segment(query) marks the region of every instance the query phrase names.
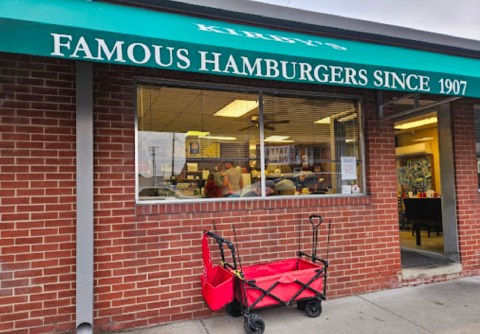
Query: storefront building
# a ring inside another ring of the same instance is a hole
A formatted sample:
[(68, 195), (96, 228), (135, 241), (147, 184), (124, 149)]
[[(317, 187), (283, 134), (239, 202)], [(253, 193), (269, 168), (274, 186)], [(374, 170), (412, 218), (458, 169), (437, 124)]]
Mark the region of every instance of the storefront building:
[[(0, 333), (39, 333), (111, 331), (150, 326), (211, 315), (200, 293), (201, 231), (212, 228), (228, 238), (233, 238), (232, 225), (236, 228), (242, 264), (256, 263), (294, 256), (299, 248), (311, 249), (308, 217), (312, 212), (332, 221), (329, 256), (328, 298), (332, 298), (426, 282), (480, 274), (480, 211), (474, 111), (480, 108), (480, 43), (420, 32), (411, 37), (412, 31), (246, 2), (259, 15), (250, 15), (229, 3), (225, 10), (172, 1), (96, 1), (58, 1), (11, 0), (0, 3), (0, 324)], [(413, 249), (436, 259), (427, 265), (406, 265)], [(437, 203), (427, 209), (412, 209), (412, 203)], [(418, 211), (436, 212), (436, 219), (415, 216)], [(326, 252), (326, 241), (320, 240), (319, 252)], [(353, 28), (347, 30), (335, 25), (348, 22)]]

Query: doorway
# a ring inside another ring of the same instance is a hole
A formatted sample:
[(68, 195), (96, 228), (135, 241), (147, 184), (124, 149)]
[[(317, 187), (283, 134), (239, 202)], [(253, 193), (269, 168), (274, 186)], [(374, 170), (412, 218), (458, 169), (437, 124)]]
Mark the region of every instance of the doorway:
[(442, 258), (444, 253), (444, 242), (442, 225), (441, 206), (440, 177), (441, 173), (439, 161), (437, 118), (437, 111), (424, 114), (395, 122), (397, 183), (400, 243), (402, 254), (402, 268), (408, 268), (420, 266), (430, 266)]
[(458, 240), (456, 224), (455, 191), (453, 182), (454, 178), (452, 140), (450, 124), (450, 111), (449, 104), (443, 104), (434, 109), (429, 109), (416, 113), (410, 113), (408, 118), (399, 119), (394, 122), (395, 132), (399, 228), (402, 265), (402, 270), (413, 268), (442, 268), (458, 262)]

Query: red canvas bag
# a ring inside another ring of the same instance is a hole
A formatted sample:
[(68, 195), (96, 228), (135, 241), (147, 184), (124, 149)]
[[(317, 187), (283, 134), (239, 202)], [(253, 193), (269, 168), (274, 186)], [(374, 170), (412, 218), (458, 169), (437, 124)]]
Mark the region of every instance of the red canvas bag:
[(201, 277), (202, 289), (202, 295), (208, 306), (213, 311), (219, 310), (227, 304), (233, 301), (234, 295), (234, 274), (220, 265), (213, 265), (212, 263), (207, 234), (205, 232), (202, 239), (203, 273)]

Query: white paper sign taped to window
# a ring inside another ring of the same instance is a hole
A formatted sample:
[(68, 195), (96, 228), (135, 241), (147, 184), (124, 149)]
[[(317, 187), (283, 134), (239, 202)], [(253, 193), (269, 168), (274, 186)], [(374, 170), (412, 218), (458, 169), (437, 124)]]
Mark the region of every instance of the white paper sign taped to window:
[(357, 179), (356, 158), (355, 156), (342, 156), (341, 159), (341, 179), (344, 180), (355, 180)]
[(342, 194), (351, 194), (352, 192), (352, 186), (350, 185), (342, 185)]

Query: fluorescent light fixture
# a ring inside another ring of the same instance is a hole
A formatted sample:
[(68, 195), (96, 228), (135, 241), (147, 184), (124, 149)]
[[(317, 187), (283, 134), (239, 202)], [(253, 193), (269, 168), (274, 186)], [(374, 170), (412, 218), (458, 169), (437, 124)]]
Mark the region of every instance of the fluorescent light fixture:
[(316, 121), (314, 121), (314, 124), (330, 124), (331, 121), (331, 117), (325, 117)]
[(422, 126), (425, 125), (437, 123), (437, 117), (431, 117), (429, 118), (428, 118), (416, 121), (400, 124), (395, 126), (395, 129), (398, 130), (402, 130), (409, 129)]
[(339, 122), (345, 122), (353, 120), (357, 118), (357, 114), (355, 113), (347, 116), (345, 116), (343, 117), (338, 119)]
[(258, 107), (258, 101), (246, 100), (235, 100), (223, 108), (215, 113), (214, 116), (231, 117), (240, 117), (244, 115), (250, 111)]
[(270, 136), (263, 141), (267, 142), (271, 142), (284, 143), (288, 143), (295, 142), (292, 140), (287, 140), (291, 137), (289, 136), (283, 136), (273, 135), (271, 136)]
[(354, 139), (347, 139), (346, 138), (345, 143), (353, 143), (357, 141)]
[(207, 132), (195, 130), (189, 130), (188, 132), (187, 130), (186, 136), (189, 137), (196, 136), (200, 137), (202, 136), (206, 136), (210, 134), (210, 132)]
[(421, 137), (423, 138), (413, 139), (412, 142), (421, 142), (430, 141), (434, 139), (434, 137)]
[(328, 117), (325, 117), (316, 121), (313, 122), (316, 124), (330, 124), (332, 120), (337, 120), (340, 122), (344, 122), (350, 120), (351, 120), (357, 117), (357, 111), (355, 107), (353, 107)]
[(286, 140), (291, 137), (289, 136), (285, 136), (273, 135), (268, 137), (265, 139), (266, 143), (268, 141), (272, 142), (270, 141), (281, 141)]
[(226, 136), (213, 136), (208, 135), (204, 136), (201, 136), (200, 139), (217, 140), (222, 140), (233, 141), (237, 139), (236, 137)]

